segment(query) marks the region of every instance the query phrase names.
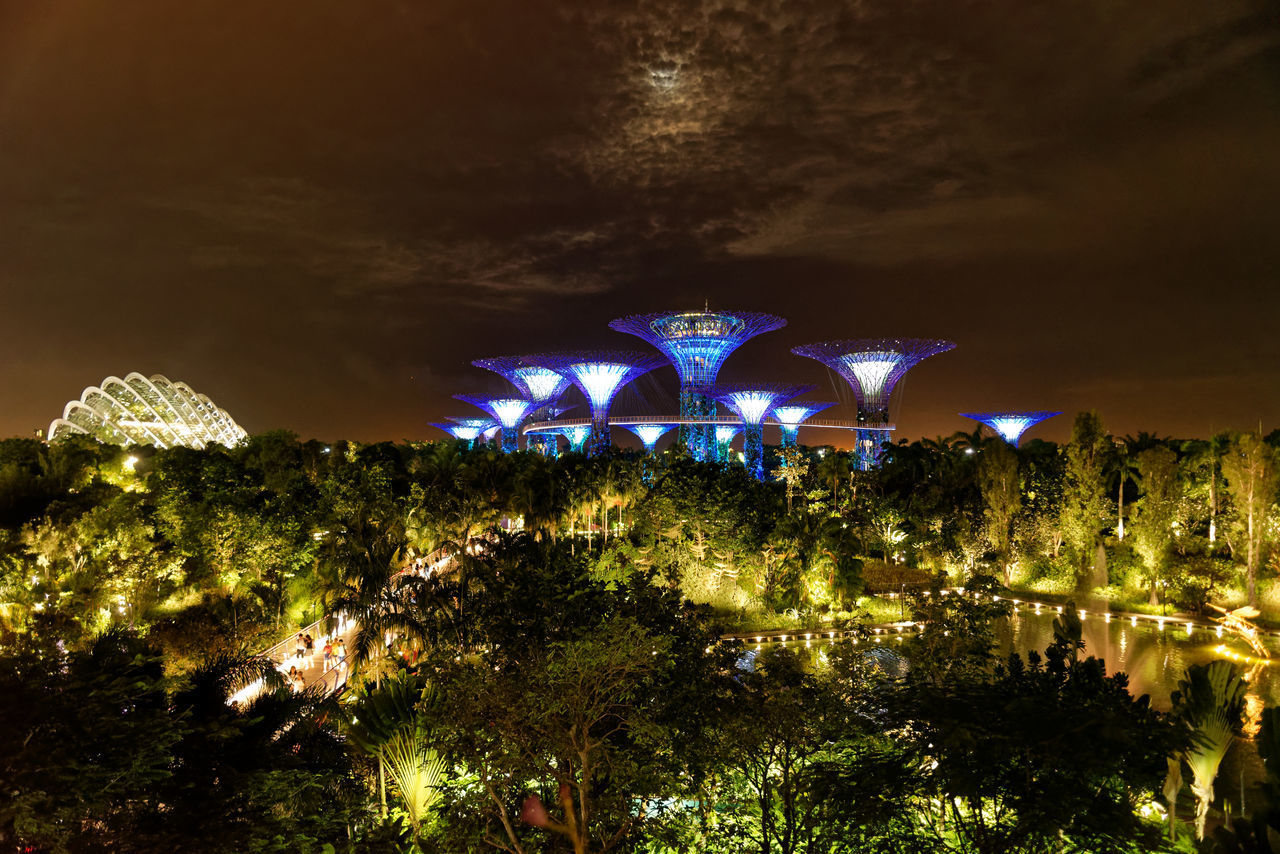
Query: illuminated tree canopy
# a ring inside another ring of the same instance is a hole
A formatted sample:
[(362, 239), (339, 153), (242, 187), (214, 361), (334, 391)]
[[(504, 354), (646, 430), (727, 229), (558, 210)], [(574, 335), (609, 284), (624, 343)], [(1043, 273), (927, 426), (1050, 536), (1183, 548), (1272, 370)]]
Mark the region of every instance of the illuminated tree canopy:
[(1017, 446), (1022, 434), (1033, 426), (1061, 413), (1057, 411), (1005, 411), (1003, 412), (973, 413), (960, 413), (962, 417), (969, 418), (987, 426), (997, 433), (1008, 443)]
[(530, 363), (523, 357), (495, 357), (475, 360), (471, 364), (500, 374), (520, 390), (522, 396), (533, 402), (537, 406), (557, 400), (569, 386), (570, 380), (551, 369)]
[(894, 387), (910, 368), (927, 358), (954, 349), (955, 343), (943, 339), (878, 338), (874, 339), (848, 339), (817, 343), (793, 348), (792, 353), (817, 360), (841, 375), (852, 388), (858, 403), (859, 422), (884, 424), (889, 422), (889, 403)]

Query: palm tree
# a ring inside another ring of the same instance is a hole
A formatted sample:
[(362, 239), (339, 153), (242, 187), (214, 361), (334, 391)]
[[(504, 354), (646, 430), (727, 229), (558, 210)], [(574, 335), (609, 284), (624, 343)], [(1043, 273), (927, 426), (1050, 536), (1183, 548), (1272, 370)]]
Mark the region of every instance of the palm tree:
[[(1125, 537), (1124, 491), (1127, 483), (1136, 483), (1138, 470), (1132, 444), (1137, 442), (1131, 437), (1115, 440), (1115, 453), (1107, 460), (1108, 476), (1116, 482), (1118, 513), (1116, 531), (1118, 540), (1123, 541)], [(1151, 434), (1140, 434), (1140, 436), (1148, 436)]]
[[(1208, 663), (1190, 666), (1172, 696), (1174, 715), (1186, 723), (1193, 733), (1192, 744), (1181, 754), (1192, 773), (1191, 789), (1197, 800), (1196, 819), (1196, 838), (1203, 840), (1207, 815), (1214, 793), (1214, 782), (1221, 763), (1243, 725), (1246, 685), (1233, 664), (1223, 660), (1215, 660)], [(1176, 770), (1181, 773), (1180, 764)]]
[[(445, 760), (429, 745), (429, 734), (418, 708), (423, 704), (435, 702), (435, 695), (423, 677), (402, 672), (388, 679), (378, 689), (361, 691), (347, 713), (347, 729), (354, 743), (367, 755), (377, 758), (380, 766), (389, 770), (410, 821), (415, 842), (419, 840), (423, 820), (429, 810), (441, 798), (441, 789), (447, 770)], [(380, 773), (380, 800), (384, 818), (386, 814), (386, 791)]]

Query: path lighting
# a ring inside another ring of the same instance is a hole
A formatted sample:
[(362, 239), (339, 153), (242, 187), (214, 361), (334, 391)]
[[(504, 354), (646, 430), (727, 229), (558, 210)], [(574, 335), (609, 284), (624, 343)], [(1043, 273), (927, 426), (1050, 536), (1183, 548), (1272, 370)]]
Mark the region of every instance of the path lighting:
[(1080, 609), (1079, 614), (1080, 619), (1083, 620), (1085, 619), (1087, 615), (1087, 611), (1084, 609)]
[(1137, 624), (1137, 617), (1135, 616), (1131, 616), (1130, 620), (1132, 626), (1136, 626)]
[(1104, 614), (1104, 619), (1106, 623), (1110, 623), (1112, 615), (1108, 612)]

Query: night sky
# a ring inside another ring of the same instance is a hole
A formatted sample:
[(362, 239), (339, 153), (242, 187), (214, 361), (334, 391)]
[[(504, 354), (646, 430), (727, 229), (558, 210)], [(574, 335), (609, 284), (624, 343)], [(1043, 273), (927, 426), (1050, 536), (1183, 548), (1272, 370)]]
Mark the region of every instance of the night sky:
[[(308, 437), (374, 440), (439, 438), (426, 421), (478, 413), (451, 394), (502, 389), (499, 378), (468, 365), (476, 357), (584, 347), (644, 348), (639, 340), (607, 330), (608, 319), (636, 312), (709, 306), (776, 312), (790, 325), (749, 343), (728, 361), (721, 378), (814, 381), (831, 398), (831, 376), (789, 347), (842, 336), (941, 336), (959, 345), (908, 374), (897, 419), (901, 436), (937, 435), (972, 426), (958, 410), (1098, 408), (1112, 432), (1187, 436), (1280, 423), (1280, 8), (1244, 0), (1057, 0), (799, 2), (442, 0), (0, 0), (0, 435), (31, 435), (87, 385), (134, 370), (184, 380), (228, 410), (250, 432), (286, 427)], [(665, 368), (621, 401), (635, 411), (662, 411), (676, 375)], [(1071, 420), (1063, 416), (1028, 434), (1065, 439)]]

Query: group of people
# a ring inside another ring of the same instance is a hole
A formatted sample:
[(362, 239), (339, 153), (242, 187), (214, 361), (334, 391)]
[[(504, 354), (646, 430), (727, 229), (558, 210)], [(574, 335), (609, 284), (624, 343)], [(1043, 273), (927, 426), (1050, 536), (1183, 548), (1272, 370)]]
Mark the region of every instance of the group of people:
[[(296, 638), (295, 661), (286, 675), (287, 682), (293, 691), (300, 692), (306, 687), (305, 670), (314, 660), (316, 642), (308, 632), (299, 632)], [(347, 655), (344, 638), (326, 638), (322, 647), (322, 673), (327, 674), (330, 670), (347, 666)]]

